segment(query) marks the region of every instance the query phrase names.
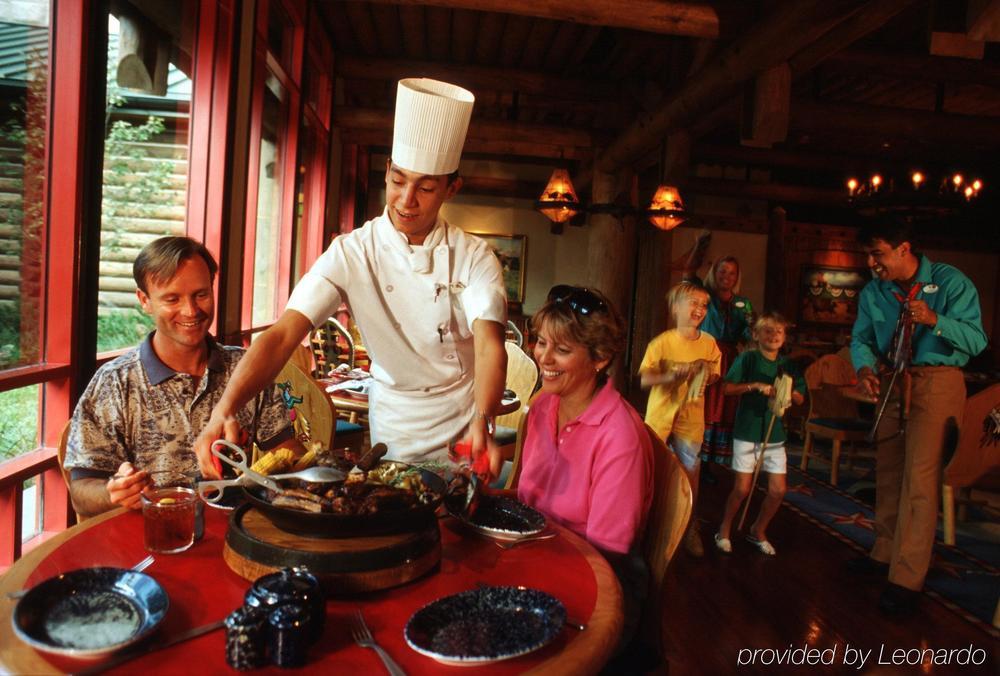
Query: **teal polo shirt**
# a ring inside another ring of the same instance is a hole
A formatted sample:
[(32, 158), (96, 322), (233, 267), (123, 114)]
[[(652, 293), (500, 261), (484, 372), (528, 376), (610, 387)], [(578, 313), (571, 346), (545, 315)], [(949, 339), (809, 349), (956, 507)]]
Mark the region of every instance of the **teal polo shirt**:
[[(916, 299), (925, 301), (938, 317), (936, 325), (932, 327), (922, 324), (915, 325), (912, 341), (913, 350), (912, 364), (920, 366), (963, 366), (986, 347), (987, 338), (982, 326), (981, 311), (978, 293), (971, 280), (955, 267), (941, 263), (934, 263), (921, 254), (916, 279), (920, 286)], [(858, 315), (852, 330), (851, 357), (856, 371), (866, 366), (876, 371), (878, 361), (890, 353), (895, 329), (902, 306), (893, 292), (906, 296), (907, 291), (894, 281), (872, 279), (859, 294)]]

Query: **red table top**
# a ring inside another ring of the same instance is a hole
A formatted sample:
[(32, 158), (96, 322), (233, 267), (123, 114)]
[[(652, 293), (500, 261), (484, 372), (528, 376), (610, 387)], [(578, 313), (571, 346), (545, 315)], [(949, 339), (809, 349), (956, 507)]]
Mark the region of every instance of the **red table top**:
[[(415, 611), (437, 598), (476, 587), (480, 583), (529, 586), (549, 593), (563, 601), (570, 621), (588, 624), (583, 633), (567, 627), (553, 643), (538, 652), (487, 666), (491, 674), (521, 673), (539, 667), (544, 670), (596, 671), (613, 648), (620, 630), (621, 597), (613, 574), (598, 553), (582, 539), (559, 526), (560, 537), (503, 550), (489, 540), (465, 533), (453, 519), (441, 519), (442, 551), (440, 570), (401, 587), (348, 600), (332, 599), (328, 604), (326, 629), (320, 640), (311, 648), (305, 669), (323, 668), (356, 673), (366, 669), (377, 675), (384, 670), (375, 652), (354, 645), (347, 620), (356, 607), (361, 609), (377, 642), (410, 674), (468, 673), (472, 667), (447, 667), (410, 649), (403, 636), (404, 624)], [(231, 571), (221, 557), (229, 514), (206, 508), (206, 536), (185, 553), (159, 556), (146, 571), (162, 585), (171, 600), (167, 615), (153, 642), (165, 639), (190, 628), (222, 619), (241, 603), (250, 583)], [(144, 557), (141, 513), (123, 512), (94, 524), (87, 522), (67, 532), (39, 562), (37, 557), (22, 558), (0, 582), (0, 591), (34, 585), (49, 577), (78, 567), (101, 566), (129, 567)], [(131, 661), (108, 673), (177, 673), (194, 668), (201, 674), (226, 671), (224, 628), (181, 644)], [(26, 671), (28, 667), (71, 672), (91, 663), (39, 653), (17, 639), (6, 640), (10, 624), (0, 630), (0, 670)], [(271, 666), (273, 673), (288, 673)]]

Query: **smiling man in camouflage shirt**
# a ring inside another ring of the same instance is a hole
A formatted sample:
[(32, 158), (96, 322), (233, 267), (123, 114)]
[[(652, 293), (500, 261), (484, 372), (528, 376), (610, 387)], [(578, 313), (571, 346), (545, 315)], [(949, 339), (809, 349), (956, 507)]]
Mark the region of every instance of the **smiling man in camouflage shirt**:
[[(77, 512), (89, 516), (117, 506), (138, 508), (142, 489), (156, 481), (156, 473), (196, 475), (198, 466), (192, 447), (244, 352), (242, 348), (219, 345), (207, 334), (214, 318), (213, 286), (217, 265), (205, 246), (187, 237), (163, 237), (143, 248), (132, 267), (142, 309), (153, 317), (156, 329), (138, 346), (100, 368), (79, 400), (71, 422), (64, 466), (71, 471), (71, 496)], [(274, 387), (268, 388), (242, 408), (238, 417), (243, 429), (253, 431), (255, 442), (264, 450), (285, 446), (300, 454), (303, 449), (294, 438), (285, 406)]]

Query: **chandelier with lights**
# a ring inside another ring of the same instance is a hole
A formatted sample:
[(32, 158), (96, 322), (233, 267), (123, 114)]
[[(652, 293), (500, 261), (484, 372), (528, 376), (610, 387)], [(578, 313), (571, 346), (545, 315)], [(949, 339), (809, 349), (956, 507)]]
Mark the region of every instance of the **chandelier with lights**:
[(889, 212), (899, 213), (913, 220), (945, 217), (950, 216), (975, 202), (984, 186), (979, 177), (969, 180), (961, 173), (956, 173), (932, 180), (922, 171), (916, 170), (911, 172), (908, 178), (898, 182), (875, 172), (864, 183), (856, 177), (849, 178), (846, 183), (849, 202), (862, 214), (868, 216)]

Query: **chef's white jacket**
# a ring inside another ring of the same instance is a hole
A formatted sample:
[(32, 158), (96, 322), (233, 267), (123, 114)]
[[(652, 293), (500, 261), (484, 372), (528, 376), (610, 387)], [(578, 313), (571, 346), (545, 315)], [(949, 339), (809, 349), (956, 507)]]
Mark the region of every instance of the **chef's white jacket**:
[(376, 382), (369, 395), (371, 441), (388, 445), (387, 457), (407, 462), (442, 461), (447, 457), (447, 445), (462, 436), (475, 412), (473, 385), (474, 365), (473, 322), (477, 319), (506, 323), (506, 297), (500, 264), (488, 244), (439, 218), (422, 246), (410, 246), (385, 213), (348, 234), (337, 237), (296, 286), (286, 306), (307, 316), (315, 328), (327, 320), (342, 303), (346, 303), (356, 322), (372, 362), (371, 373)]

